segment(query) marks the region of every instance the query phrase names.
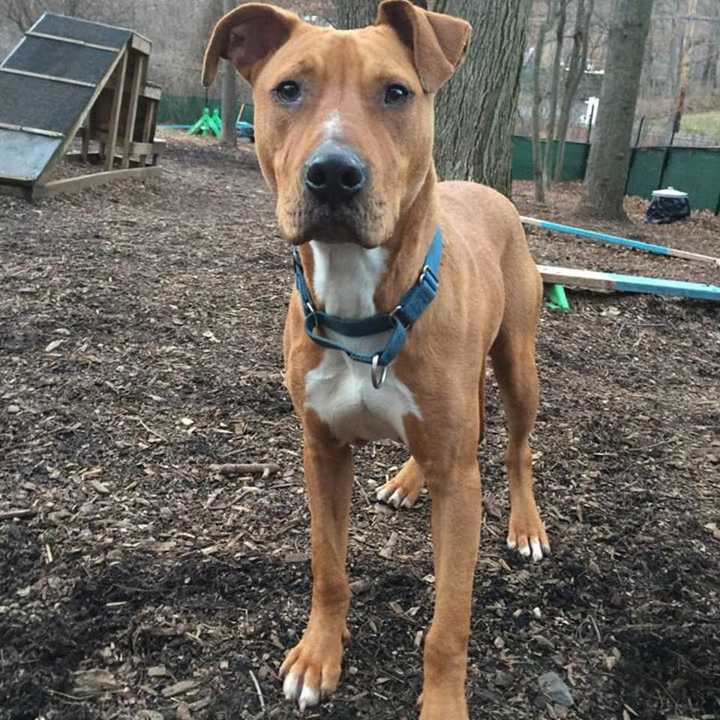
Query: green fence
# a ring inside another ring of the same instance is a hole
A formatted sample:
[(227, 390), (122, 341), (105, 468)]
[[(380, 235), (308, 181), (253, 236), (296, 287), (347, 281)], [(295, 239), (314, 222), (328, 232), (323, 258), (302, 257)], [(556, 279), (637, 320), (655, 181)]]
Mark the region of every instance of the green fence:
[[(692, 209), (709, 209), (720, 214), (720, 149), (706, 148), (657, 147), (653, 148), (638, 148), (634, 153), (629, 173), (627, 194), (650, 198), (653, 190), (670, 186), (688, 193)], [(516, 180), (533, 180), (532, 143), (529, 137), (513, 136), (513, 149), (512, 177)], [(589, 149), (588, 144), (571, 142), (566, 144), (566, 153), (562, 180), (580, 180), (584, 179)], [(554, 156), (556, 147), (552, 149), (551, 167), (554, 171)], [(546, 143), (542, 141), (541, 153), (545, 152)]]
[[(650, 198), (652, 190), (670, 186), (688, 193), (692, 209), (709, 209), (720, 213), (720, 149), (672, 147), (674, 148), (638, 148), (631, 167), (627, 194)], [(663, 174), (663, 165), (666, 161), (666, 167)]]
[[(586, 143), (566, 142), (562, 181), (580, 180), (584, 179), (589, 147)], [(523, 136), (513, 136), (513, 147), (512, 178), (518, 180), (533, 180), (532, 143), (531, 139)], [(554, 175), (555, 163), (558, 144), (553, 142), (551, 152), (551, 176)], [(546, 151), (546, 142), (541, 140), (541, 154), (543, 158)]]

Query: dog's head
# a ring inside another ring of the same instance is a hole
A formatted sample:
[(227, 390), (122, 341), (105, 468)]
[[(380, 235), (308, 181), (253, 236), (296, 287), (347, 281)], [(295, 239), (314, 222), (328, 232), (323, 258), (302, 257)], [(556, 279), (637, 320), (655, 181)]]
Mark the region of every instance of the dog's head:
[(265, 179), (277, 196), (277, 215), (282, 234), (295, 245), (314, 239), (330, 242), (353, 242), (369, 248), (386, 242), (403, 213), (411, 206), (431, 171), (433, 134), (433, 94), (449, 79), (464, 56), (470, 33), (470, 24), (457, 18), (421, 10), (406, 0), (387, 0), (380, 5), (376, 25), (351, 32), (311, 26), (290, 12), (266, 4), (244, 4), (223, 17), (216, 26), (205, 54), (203, 81), (207, 87), (215, 78), (220, 57), (229, 60), (254, 89), (256, 150)]

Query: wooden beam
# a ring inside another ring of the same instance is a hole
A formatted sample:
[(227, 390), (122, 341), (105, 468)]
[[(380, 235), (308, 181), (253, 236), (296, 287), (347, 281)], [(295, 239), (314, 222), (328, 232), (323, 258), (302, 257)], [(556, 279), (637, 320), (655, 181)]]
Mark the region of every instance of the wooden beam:
[(128, 60), (128, 52), (125, 48), (122, 52), (122, 57), (116, 71), (116, 76), (115, 89), (112, 104), (110, 121), (108, 133), (109, 136), (105, 154), (105, 171), (112, 171), (118, 130), (120, 114), (122, 103), (124, 86)]
[(26, 36), (35, 37), (52, 40), (60, 42), (78, 45), (98, 50), (110, 52), (114, 54), (118, 53), (118, 48), (111, 47), (87, 42), (71, 38), (60, 36), (34, 31), (29, 31), (25, 33)]
[(661, 245), (630, 239), (605, 233), (522, 216), (519, 220), (524, 224), (555, 232), (622, 246), (644, 251), (650, 253), (709, 263), (720, 267), (720, 258), (668, 247)]
[(615, 285), (605, 273), (561, 267), (552, 266), (538, 265), (538, 269), (544, 282), (548, 284), (558, 284), (585, 289), (609, 293), (614, 291)]
[[(131, 143), (130, 150), (131, 156), (146, 155), (152, 154), (154, 152), (160, 152), (166, 145), (166, 141), (157, 139), (152, 142), (139, 142), (135, 141)], [(106, 144), (108, 140), (108, 134), (104, 132), (95, 132), (92, 138), (103, 144)], [(67, 153), (66, 157), (72, 156), (72, 153)]]
[(92, 112), (89, 112), (86, 119), (86, 123), (82, 133), (82, 143), (81, 156), (83, 161), (87, 163), (90, 142), (92, 131), (91, 125), (92, 121)]
[(565, 285), (594, 291), (636, 293), (679, 297), (720, 302), (720, 287), (706, 284), (639, 276), (626, 275), (552, 266), (539, 265), (538, 268), (545, 283)]
[(135, 50), (147, 56), (151, 54), (152, 45), (151, 41), (143, 36), (133, 32), (130, 42), (130, 47)]
[(77, 177), (54, 181), (43, 184), (37, 184), (32, 187), (32, 200), (48, 198), (61, 193), (69, 193), (76, 192), (103, 184), (120, 180), (129, 179), (143, 180), (160, 177), (162, 173), (162, 168), (155, 166), (114, 170), (89, 174)]
[(125, 132), (122, 165), (123, 168), (128, 168), (130, 164), (131, 149), (133, 142), (138, 106), (139, 94), (141, 85), (144, 81), (147, 64), (147, 56), (139, 54), (135, 54), (133, 76), (129, 93), (128, 106), (125, 123)]
[[(146, 111), (142, 137), (143, 143), (150, 143), (153, 141), (155, 133), (155, 120), (158, 103), (154, 101), (149, 101), (146, 105)], [(139, 158), (141, 165), (145, 165), (147, 160), (147, 154), (141, 153)], [(154, 160), (156, 156), (153, 152), (153, 164), (155, 164)]]
[(35, 73), (28, 71), (20, 70), (4, 67), (0, 67), (0, 72), (18, 75), (55, 82), (84, 87), (95, 88), (95, 84), (93, 83), (43, 74)]
[(140, 93), (141, 97), (142, 97), (158, 101), (160, 101), (162, 97), (162, 88), (157, 86), (153, 84), (145, 84)]

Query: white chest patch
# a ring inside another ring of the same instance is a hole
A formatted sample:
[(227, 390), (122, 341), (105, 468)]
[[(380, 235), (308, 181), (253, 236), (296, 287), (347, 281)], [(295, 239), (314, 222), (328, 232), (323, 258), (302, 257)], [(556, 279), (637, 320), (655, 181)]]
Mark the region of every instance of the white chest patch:
[[(410, 389), (396, 378), (391, 367), (383, 384), (378, 390), (372, 384), (369, 365), (353, 361), (342, 351), (324, 349), (322, 362), (306, 375), (306, 404), (316, 412), (340, 441), (347, 442), (375, 440), (385, 438), (406, 441), (402, 417), (412, 413), (420, 418), (421, 414)], [(350, 244), (334, 245), (312, 241), (311, 245), (314, 263), (313, 285), (319, 300), (323, 302), (328, 313), (351, 319), (367, 317), (377, 312), (374, 300), (374, 292), (385, 269), (386, 251), (380, 247), (369, 250)], [(369, 353), (381, 350), (390, 333), (361, 338), (350, 338), (326, 331), (330, 338), (355, 351)]]

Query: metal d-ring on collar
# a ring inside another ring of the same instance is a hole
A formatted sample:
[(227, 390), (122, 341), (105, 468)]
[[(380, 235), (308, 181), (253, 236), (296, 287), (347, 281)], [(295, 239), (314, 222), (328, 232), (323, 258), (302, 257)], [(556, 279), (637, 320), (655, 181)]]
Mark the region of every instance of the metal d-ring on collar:
[(372, 358), (371, 369), (371, 380), (374, 388), (379, 389), (385, 380), (388, 372), (388, 366), (379, 366), (380, 354), (376, 353)]
[[(374, 388), (379, 389), (387, 377), (388, 368), (403, 348), (411, 328), (436, 296), (439, 286), (439, 271), (442, 254), (443, 239), (441, 229), (437, 227), (418, 279), (414, 286), (404, 294), (397, 306), (389, 313), (381, 313), (358, 320), (346, 319), (317, 310), (313, 305), (310, 290), (306, 282), (298, 248), (293, 250), (295, 280), (303, 305), (305, 331), (309, 338), (322, 347), (341, 351), (355, 361), (371, 365), (371, 377)], [(372, 354), (358, 352), (313, 331), (317, 328), (326, 328), (346, 337), (365, 337), (391, 331), (390, 336), (382, 349)]]

